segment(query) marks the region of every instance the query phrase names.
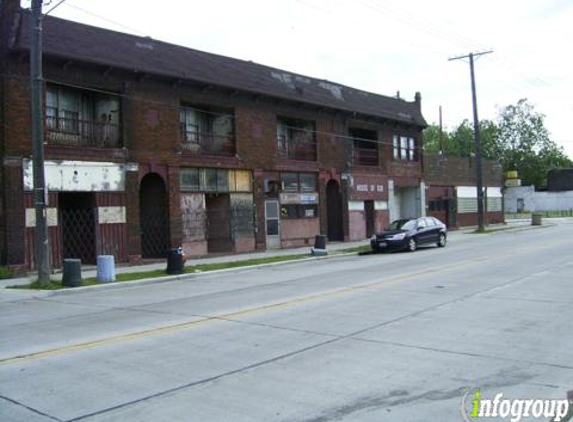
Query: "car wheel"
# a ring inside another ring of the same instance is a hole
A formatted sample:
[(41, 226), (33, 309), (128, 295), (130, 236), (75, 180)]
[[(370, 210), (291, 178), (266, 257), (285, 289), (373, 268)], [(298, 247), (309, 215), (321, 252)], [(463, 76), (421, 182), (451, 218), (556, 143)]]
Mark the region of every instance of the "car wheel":
[(442, 232), (439, 236), (439, 239), (437, 245), (439, 247), (445, 247), (446, 245), (447, 240), (446, 239), (446, 235), (443, 233)]
[(408, 251), (413, 252), (417, 249), (417, 243), (415, 239), (413, 238), (409, 238), (407, 242), (407, 247)]

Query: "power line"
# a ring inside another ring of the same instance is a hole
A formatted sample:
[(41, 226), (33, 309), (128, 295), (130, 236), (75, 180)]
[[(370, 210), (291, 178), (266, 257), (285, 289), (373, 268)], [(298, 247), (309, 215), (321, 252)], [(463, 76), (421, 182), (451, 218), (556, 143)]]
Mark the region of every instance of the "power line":
[(102, 20), (127, 30), (134, 33), (141, 35), (145, 37), (149, 35), (148, 34), (132, 27), (127, 26), (123, 24), (100, 15), (90, 11), (77, 6), (66, 3), (65, 6), (79, 11)]

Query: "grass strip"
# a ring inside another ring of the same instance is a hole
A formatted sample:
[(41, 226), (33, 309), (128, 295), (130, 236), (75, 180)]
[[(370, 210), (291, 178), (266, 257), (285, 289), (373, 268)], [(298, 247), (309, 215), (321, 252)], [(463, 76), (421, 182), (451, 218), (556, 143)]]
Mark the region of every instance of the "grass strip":
[[(295, 255), (290, 255), (242, 260), (230, 262), (192, 265), (185, 267), (184, 273), (189, 274), (207, 272), (224, 269), (235, 268), (280, 262), (292, 261), (309, 258), (309, 254), (297, 254)], [(116, 282), (125, 282), (153, 278), (160, 278), (169, 276), (165, 270), (153, 270), (151, 271), (133, 272), (116, 274)], [(21, 289), (48, 290), (56, 290), (63, 289), (68, 287), (62, 285), (61, 280), (51, 280), (47, 285), (41, 286), (37, 280), (29, 284), (9, 286), (6, 288)], [(82, 279), (82, 286), (87, 286), (99, 284), (94, 276)]]

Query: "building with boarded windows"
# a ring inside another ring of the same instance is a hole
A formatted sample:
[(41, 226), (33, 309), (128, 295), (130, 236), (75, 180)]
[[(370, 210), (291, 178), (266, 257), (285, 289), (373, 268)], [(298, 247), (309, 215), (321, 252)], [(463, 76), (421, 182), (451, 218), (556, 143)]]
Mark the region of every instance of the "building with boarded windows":
[[(426, 124), (421, 113), (421, 95), (411, 101), (379, 95), (269, 67), (47, 16), (44, 20), (44, 121), (46, 172), (49, 195), (48, 217), (52, 265), (59, 266), (65, 257), (80, 257), (84, 263), (93, 263), (98, 254), (114, 254), (118, 263), (163, 258), (168, 248), (182, 245), (190, 257), (213, 253), (231, 253), (312, 244), (315, 234), (326, 234), (331, 241), (363, 239), (387, 224), (390, 219), (423, 215), (426, 201), (422, 174), (421, 133)], [(29, 87), (29, 16), (16, 0), (1, 1), (1, 78), (0, 138), (1, 146), (0, 261), (13, 267), (34, 268), (34, 236)]]

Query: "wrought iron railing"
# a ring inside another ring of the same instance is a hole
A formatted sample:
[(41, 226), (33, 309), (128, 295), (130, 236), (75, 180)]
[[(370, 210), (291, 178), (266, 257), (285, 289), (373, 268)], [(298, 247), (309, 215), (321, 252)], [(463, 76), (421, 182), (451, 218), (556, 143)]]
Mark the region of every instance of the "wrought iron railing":
[(281, 138), (277, 138), (277, 151), (278, 157), (282, 159), (306, 161), (316, 161), (317, 157), (317, 151), (316, 142), (312, 140), (304, 141)]
[(101, 122), (89, 120), (82, 120), (74, 118), (68, 118), (52, 116), (46, 116), (45, 120), (46, 142), (52, 144), (66, 145), (84, 147), (109, 148), (117, 148), (121, 146), (121, 134), (120, 125), (107, 122)]
[(219, 135), (209, 132), (205, 132), (189, 131), (182, 128), (181, 133), (182, 148), (188, 151), (201, 155), (234, 156), (236, 152), (234, 135)]
[(378, 148), (361, 148), (353, 146), (352, 151), (352, 162), (354, 165), (373, 166), (378, 166), (379, 162)]

